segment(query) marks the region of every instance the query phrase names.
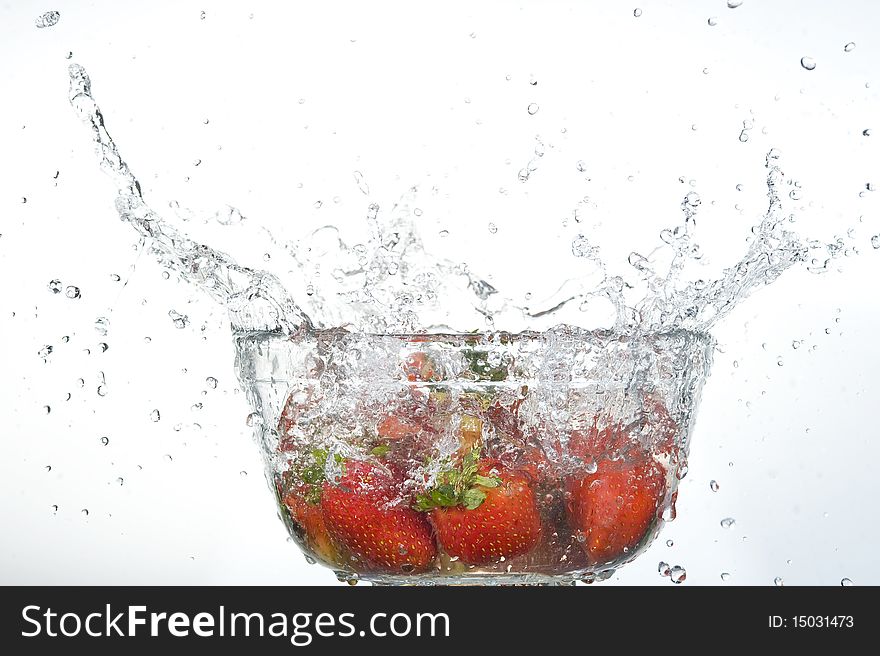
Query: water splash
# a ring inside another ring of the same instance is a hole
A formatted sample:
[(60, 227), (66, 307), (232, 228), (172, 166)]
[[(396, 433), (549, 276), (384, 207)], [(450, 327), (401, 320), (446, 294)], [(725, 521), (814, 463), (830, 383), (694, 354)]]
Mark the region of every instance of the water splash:
[(277, 278), (266, 272), (240, 266), (224, 254), (187, 238), (176, 230), (145, 204), (140, 185), (119, 153), (105, 126), (103, 116), (91, 94), (91, 83), (85, 68), (75, 63), (69, 67), (70, 85), (69, 100), (84, 122), (91, 127), (101, 168), (113, 181), (117, 189), (116, 207), (121, 219), (129, 223), (144, 239), (147, 246), (163, 265), (173, 270), (182, 278), (208, 293), (227, 308), (234, 327), (247, 330), (285, 330), (291, 332), (311, 325), (308, 318), (288, 295)]

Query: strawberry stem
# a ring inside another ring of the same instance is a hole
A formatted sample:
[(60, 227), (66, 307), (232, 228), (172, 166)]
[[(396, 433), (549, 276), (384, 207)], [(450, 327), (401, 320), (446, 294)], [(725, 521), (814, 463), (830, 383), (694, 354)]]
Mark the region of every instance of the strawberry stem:
[(482, 504), (486, 497), (485, 489), (497, 487), (501, 482), (499, 478), (480, 475), (478, 472), (480, 464), (480, 448), (476, 447), (467, 453), (462, 459), (460, 465), (451, 467), (438, 474), (435, 485), (416, 497), (414, 508), (419, 511), (426, 512), (436, 508), (463, 507), (469, 510), (476, 509)]

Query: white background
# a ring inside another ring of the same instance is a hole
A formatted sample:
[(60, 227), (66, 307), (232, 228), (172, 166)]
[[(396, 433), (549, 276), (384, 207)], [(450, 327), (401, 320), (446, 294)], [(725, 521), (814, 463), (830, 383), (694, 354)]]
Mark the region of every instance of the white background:
[[(576, 261), (568, 253), (573, 230), (587, 230), (611, 267), (626, 270), (626, 254), (655, 248), (660, 229), (676, 224), (683, 194), (694, 188), (703, 197), (698, 225), (708, 273), (735, 262), (765, 206), (764, 154), (776, 146), (788, 178), (800, 182), (800, 198), (788, 203), (803, 233), (828, 241), (841, 234), (860, 253), (838, 260), (826, 275), (792, 271), (745, 303), (714, 331), (720, 345), (696, 425), (688, 476), (681, 485), (677, 517), (649, 551), (607, 583), (672, 585), (656, 573), (659, 560), (687, 568), (687, 585), (797, 584), (880, 584), (874, 551), (880, 537), (875, 499), (880, 314), (875, 290), (880, 260), (869, 239), (880, 231), (877, 195), (866, 184), (880, 185), (877, 121), (880, 51), (876, 2), (746, 1), (736, 10), (717, 0), (697, 2), (266, 3), (98, 2), (21, 2), (0, 4), (0, 437), (0, 584), (296, 584), (337, 582), (329, 571), (305, 564), (278, 520), (245, 419), (249, 410), (233, 376), (233, 354), (223, 311), (140, 255), (133, 232), (116, 219), (110, 182), (98, 171), (88, 133), (67, 104), (67, 64), (85, 65), (111, 132), (154, 206), (187, 231), (235, 253), (242, 263), (263, 267), (260, 225), (289, 240), (324, 222), (359, 230), (370, 201), (387, 208), (413, 185), (420, 187), (425, 238), (449, 230), (444, 246), (514, 295), (550, 293)], [(198, 213), (238, 206), (250, 231), (176, 219), (171, 200)], [(541, 141), (544, 152), (526, 184), (516, 178)], [(53, 278), (82, 289), (75, 301), (47, 289)], [(52, 8), (62, 13), (57, 26), (37, 30), (33, 20)], [(167, 314), (172, 309), (189, 317), (188, 327), (177, 330)], [(106, 338), (93, 328), (97, 316), (110, 319)], [(745, 120), (754, 122), (747, 143), (738, 140)], [(352, 172), (361, 171), (370, 193), (359, 191)], [(37, 352), (46, 344), (55, 348), (45, 363)], [(812, 72), (799, 65), (805, 55), (817, 62)], [(737, 519), (733, 530), (719, 526), (725, 516)], [(589, 228), (573, 226), (575, 208)]]

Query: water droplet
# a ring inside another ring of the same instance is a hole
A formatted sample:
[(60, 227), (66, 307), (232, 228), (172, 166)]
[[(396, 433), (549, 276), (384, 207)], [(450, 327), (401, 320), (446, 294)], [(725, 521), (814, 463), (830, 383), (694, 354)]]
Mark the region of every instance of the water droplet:
[(642, 9), (640, 8), (635, 8), (633, 12), (634, 17), (640, 17), (642, 14)]
[(701, 203), (701, 199), (700, 195), (696, 192), (691, 191), (686, 194), (684, 199), (686, 203), (692, 207), (698, 207)]
[(312, 565), (316, 564), (317, 561), (309, 555), (305, 555), (305, 559), (308, 564)]
[(721, 520), (720, 524), (722, 528), (727, 529), (731, 529), (735, 527), (736, 523), (735, 519), (731, 517), (728, 517)]
[(666, 542), (666, 546), (668, 547), (672, 547), (674, 546), (674, 542), (672, 539), (668, 539)]
[(188, 316), (179, 313), (172, 309), (167, 313), (171, 318), (174, 325), (176, 329), (182, 329), (186, 327), (189, 321)]
[(775, 577), (773, 582), (775, 586), (779, 587), (783, 587), (784, 586), (784, 582), (783, 578), (779, 577)]
[(848, 578), (842, 578), (840, 584), (841, 586), (846, 587), (853, 586), (854, 584), (852, 580)]
[(37, 17), (35, 21), (36, 27), (41, 29), (51, 27), (57, 24), (60, 19), (60, 13), (57, 11), (48, 11)]
[(726, 582), (727, 581), (731, 578), (730, 574), (726, 572), (722, 572), (720, 576), (721, 580)]
[(124, 484), (124, 480), (122, 477), (118, 477), (116, 480), (117, 484), (121, 486)]
[(803, 56), (800, 61), (802, 67), (810, 72), (816, 68), (816, 63), (813, 57)]
[(51, 465), (46, 465), (44, 468), (47, 473), (50, 472), (51, 472), (52, 468)]
[(720, 486), (717, 481), (713, 480), (711, 480), (709, 484), (710, 490), (713, 492), (718, 492), (720, 488)]
[(491, 234), (496, 234), (498, 230), (497, 226), (493, 223), (490, 222), (488, 225), (488, 229)]
[(67, 298), (72, 299), (76, 299), (80, 298), (81, 294), (80, 288), (70, 285), (65, 290), (65, 294)]
[(247, 471), (243, 470), (242, 469), (239, 473), (240, 477), (242, 478), (246, 478), (248, 475)]
[(201, 11), (200, 14), (200, 18), (201, 20), (205, 20), (206, 18), (206, 13), (205, 11)]
[(845, 44), (844, 49), (845, 52), (851, 52), (856, 46), (857, 45), (853, 42), (848, 42), (850, 43)]
[(106, 385), (101, 384), (97, 388), (97, 394), (102, 397), (106, 396), (107, 392)]
[(97, 333), (102, 336), (106, 336), (108, 332), (109, 324), (109, 319), (105, 317), (98, 317), (95, 321), (94, 328)]
[(739, 141), (743, 143), (744, 143), (748, 142), (749, 138), (748, 130), (744, 129), (740, 133), (739, 137)]
[(55, 504), (51, 505), (53, 513), (57, 513), (59, 506)]
[(869, 129), (865, 129), (862, 131), (862, 135), (867, 137), (871, 135), (871, 130)]
[(537, 86), (538, 82), (537, 79), (532, 76), (531, 78), (530, 76), (529, 84), (532, 86)]
[(173, 457), (169, 454), (165, 454), (163, 457), (166, 462), (171, 462), (173, 461)]
[(669, 574), (670, 580), (675, 584), (679, 584), (683, 583), (686, 579), (687, 575), (685, 568), (678, 565), (671, 567)]
[(152, 422), (156, 422), (160, 421), (160, 411), (157, 409), (153, 409), (150, 413), (149, 417)]
[(727, 0), (727, 6), (732, 9), (738, 8), (739, 7), (743, 4), (743, 0)]
[(658, 572), (661, 576), (668, 577), (670, 574), (670, 566), (666, 562), (660, 561), (658, 565)]
[(780, 356), (777, 360), (777, 366), (781, 367), (784, 366), (784, 363), (782, 358)]
[(46, 359), (53, 351), (53, 347), (50, 345), (44, 345), (38, 352), (38, 354), (41, 358)]
[(51, 411), (51, 407), (49, 405), (45, 405), (44, 404), (43, 409), (44, 414), (48, 415)]
[(579, 172), (585, 172), (587, 167), (586, 163), (582, 160), (580, 160), (576, 163), (576, 167)]
[(258, 412), (253, 412), (248, 414), (246, 418), (246, 425), (250, 427), (260, 426), (263, 422), (262, 417)]
[(535, 103), (531, 103), (530, 105), (529, 103), (527, 110), (530, 116), (531, 115), (535, 115), (539, 110), (539, 106)]
[(52, 279), (48, 284), (48, 290), (54, 294), (59, 294), (62, 290), (62, 285), (61, 281), (57, 279)]
[(872, 247), (875, 249), (880, 249), (880, 234), (879, 234), (872, 236), (871, 241)]
[(83, 508), (81, 511), (82, 514), (87, 517), (89, 515), (89, 511), (87, 508)]
[(718, 22), (716, 17), (709, 17), (707, 22), (709, 26), (715, 26), (719, 23)]
[(594, 249), (590, 244), (584, 235), (578, 235), (572, 242), (571, 250), (573, 255), (580, 258), (589, 257), (594, 254)]
[(520, 182), (527, 182), (530, 176), (530, 172), (528, 168), (521, 168), (518, 173), (518, 178)]
[(210, 376), (206, 378), (206, 383), (208, 387), (212, 389), (216, 389), (218, 384), (218, 380), (214, 377)]
[(109, 438), (105, 436), (100, 438), (100, 441), (103, 446), (107, 446), (108, 445), (110, 440), (109, 439)]

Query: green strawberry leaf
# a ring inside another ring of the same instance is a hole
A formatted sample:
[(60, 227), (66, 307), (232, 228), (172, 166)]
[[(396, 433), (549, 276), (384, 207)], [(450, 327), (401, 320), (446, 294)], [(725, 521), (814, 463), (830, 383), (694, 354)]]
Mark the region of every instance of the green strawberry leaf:
[(498, 382), (506, 380), (508, 374), (507, 369), (503, 365), (493, 366), (489, 363), (489, 356), (488, 352), (475, 349), (465, 349), (461, 352), (468, 363), (469, 370), (476, 375), (476, 380)]
[(486, 493), (476, 488), (471, 488), (463, 493), (461, 500), (464, 507), (468, 510), (474, 510), (482, 504), (486, 497)]
[(371, 450), (371, 454), (375, 456), (380, 458), (385, 456), (389, 452), (390, 448), (388, 445), (380, 445), (375, 447)]
[(476, 475), (473, 480), (473, 484), (488, 488), (492, 488), (497, 487), (500, 483), (500, 479), (496, 477), (487, 477), (479, 475)]
[(438, 508), (463, 507), (468, 510), (473, 510), (479, 507), (485, 500), (487, 496), (485, 490), (497, 487), (502, 481), (497, 477), (483, 476), (478, 473), (480, 462), (480, 448), (476, 447), (463, 456), (459, 465), (438, 473), (435, 485), (424, 493), (417, 495), (414, 508), (420, 511), (428, 511)]

